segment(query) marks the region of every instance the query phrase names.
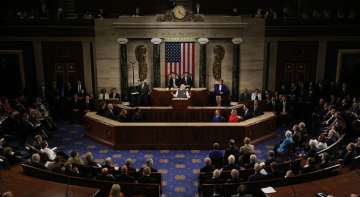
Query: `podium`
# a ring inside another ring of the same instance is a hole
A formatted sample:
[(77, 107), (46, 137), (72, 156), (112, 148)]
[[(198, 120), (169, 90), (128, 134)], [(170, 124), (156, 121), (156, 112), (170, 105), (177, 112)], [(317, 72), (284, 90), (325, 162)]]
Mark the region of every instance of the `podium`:
[(186, 109), (189, 105), (190, 107), (190, 98), (172, 98), (171, 100), (171, 104), (174, 109)]

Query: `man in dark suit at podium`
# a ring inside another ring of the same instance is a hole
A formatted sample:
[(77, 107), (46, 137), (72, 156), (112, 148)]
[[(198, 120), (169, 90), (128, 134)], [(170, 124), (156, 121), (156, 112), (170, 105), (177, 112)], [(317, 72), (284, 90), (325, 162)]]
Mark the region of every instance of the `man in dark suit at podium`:
[(173, 96), (176, 98), (190, 98), (190, 95), (184, 84), (181, 84), (180, 87)]
[(219, 84), (215, 84), (214, 87), (214, 93), (216, 101), (217, 106), (221, 106), (222, 103), (226, 96), (226, 94), (228, 90), (226, 86), (223, 82), (223, 80), (221, 80)]
[(174, 73), (173, 72), (170, 76), (169, 80), (168, 81), (168, 86), (169, 90), (171, 88), (176, 88), (180, 86), (180, 80), (178, 76)]
[(184, 74), (181, 80), (181, 84), (183, 84), (188, 88), (194, 87), (193, 86), (193, 81), (189, 74), (190, 73), (184, 73)]

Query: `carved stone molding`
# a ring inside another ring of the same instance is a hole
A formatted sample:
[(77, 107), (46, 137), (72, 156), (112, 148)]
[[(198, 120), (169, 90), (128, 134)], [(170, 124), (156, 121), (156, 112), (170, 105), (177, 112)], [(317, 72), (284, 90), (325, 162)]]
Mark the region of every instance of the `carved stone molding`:
[(117, 41), (119, 44), (127, 44), (128, 43), (128, 39), (126, 38), (118, 38)]

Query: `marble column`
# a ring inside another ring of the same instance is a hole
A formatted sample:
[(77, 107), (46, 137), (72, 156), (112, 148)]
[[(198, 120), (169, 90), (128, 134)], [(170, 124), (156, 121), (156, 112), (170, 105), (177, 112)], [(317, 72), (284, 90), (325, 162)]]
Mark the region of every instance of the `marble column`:
[(318, 51), (317, 58), (316, 76), (316, 82), (320, 82), (324, 80), (325, 72), (326, 57), (327, 49), (327, 42), (323, 40), (321, 41), (319, 41)]
[(242, 38), (234, 38), (232, 39), (233, 47), (233, 58), (232, 77), (232, 95), (231, 99), (236, 102), (239, 100), (239, 96), (240, 78), (240, 63), (241, 59), (240, 54), (240, 49), (241, 51), (240, 45), (243, 41)]
[(92, 85), (93, 83), (91, 63), (91, 45), (90, 41), (82, 41), (83, 59), (84, 71), (84, 83), (88, 94), (93, 94), (93, 87)]
[(267, 86), (268, 90), (273, 91), (276, 89), (276, 80), (277, 64), (278, 46), (278, 42), (276, 41), (271, 41), (268, 48), (269, 52), (267, 53), (269, 54), (268, 59), (269, 63), (268, 68), (268, 77)]
[(161, 78), (160, 65), (160, 43), (163, 41), (159, 38), (153, 38), (152, 37), (151, 42), (153, 45), (153, 75), (152, 79), (153, 79), (152, 83), (152, 87), (160, 87)]
[(199, 81), (199, 87), (203, 88), (207, 87), (207, 77), (206, 79), (207, 72), (206, 67), (207, 69), (207, 43), (210, 41), (206, 38), (199, 38), (198, 41), (200, 45), (200, 61), (199, 66), (200, 64)]
[(43, 62), (42, 47), (42, 43), (39, 41), (34, 41), (33, 44), (34, 52), (34, 56), (36, 71), (37, 86), (38, 86), (39, 95), (45, 96), (44, 93), (45, 84), (44, 67)]
[(119, 44), (119, 55), (120, 73), (120, 88), (122, 101), (128, 101), (128, 71), (127, 52), (127, 45), (128, 39), (124, 38), (118, 38), (117, 41)]

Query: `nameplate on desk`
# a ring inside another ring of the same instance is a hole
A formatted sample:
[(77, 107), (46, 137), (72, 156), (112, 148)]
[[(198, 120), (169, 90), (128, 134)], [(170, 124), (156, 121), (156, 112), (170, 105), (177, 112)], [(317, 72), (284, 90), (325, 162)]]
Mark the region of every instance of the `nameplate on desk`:
[(172, 98), (172, 100), (179, 101), (186, 101), (190, 99), (186, 98)]

